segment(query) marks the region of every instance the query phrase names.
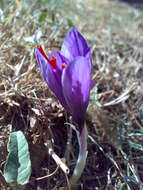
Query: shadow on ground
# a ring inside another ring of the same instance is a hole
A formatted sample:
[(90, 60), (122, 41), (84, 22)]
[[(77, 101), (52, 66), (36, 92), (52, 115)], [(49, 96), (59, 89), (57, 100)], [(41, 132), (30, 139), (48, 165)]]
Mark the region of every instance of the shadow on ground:
[(135, 6), (139, 8), (142, 8), (143, 6), (143, 0), (119, 0), (133, 6)]

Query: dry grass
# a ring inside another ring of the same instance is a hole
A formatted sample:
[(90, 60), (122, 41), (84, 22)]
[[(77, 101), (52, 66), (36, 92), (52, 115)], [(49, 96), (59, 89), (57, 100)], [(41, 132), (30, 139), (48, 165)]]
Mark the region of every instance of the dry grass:
[[(80, 188), (85, 190), (102, 189), (143, 189), (143, 173), (142, 175), (143, 153), (142, 140), (143, 110), (142, 106), (143, 100), (143, 54), (142, 43), (143, 45), (142, 33), (143, 29), (141, 21), (142, 17), (142, 12), (126, 5), (110, 1), (85, 1), (77, 6), (71, 1), (70, 5), (63, 4), (52, 9), (41, 4), (31, 3), (29, 10), (26, 3), (11, 3), (5, 8), (4, 15), (4, 20), (0, 18), (0, 153), (0, 168), (2, 172), (7, 153), (6, 149), (9, 133), (14, 130), (23, 130), (29, 144), (32, 163), (32, 174), (30, 183), (24, 188), (28, 190), (35, 189), (47, 190), (56, 189), (67, 184), (66, 175), (59, 169), (53, 176), (43, 180), (37, 181), (33, 179), (52, 173), (56, 168), (54, 161), (48, 156), (46, 144), (49, 139), (55, 139), (53, 144), (55, 152), (61, 157), (64, 157), (66, 151), (67, 133), (69, 126), (65, 125), (65, 121), (69, 121), (63, 109), (49, 90), (42, 79), (36, 64), (34, 56), (34, 48), (38, 40), (44, 45), (45, 49), (49, 52), (60, 48), (64, 35), (71, 25), (75, 24), (85, 36), (92, 48), (93, 62), (93, 77), (96, 81), (96, 85), (98, 93), (93, 89), (87, 115), (87, 119), (89, 135), (88, 150), (89, 150), (87, 164), (80, 182)], [(72, 149), (68, 163), (71, 172), (74, 167), (78, 151), (75, 135), (73, 133), (72, 142)], [(3, 190), (11, 189), (0, 175), (0, 185)], [(116, 99), (125, 92), (127, 92), (124, 97), (120, 96), (120, 104)], [(48, 14), (42, 19), (41, 14), (46, 12)], [(40, 36), (40, 30), (42, 34), (39, 40), (37, 36), (37, 32)], [(67, 15), (67, 10), (69, 10), (69, 18)], [(98, 107), (97, 103), (103, 106)]]

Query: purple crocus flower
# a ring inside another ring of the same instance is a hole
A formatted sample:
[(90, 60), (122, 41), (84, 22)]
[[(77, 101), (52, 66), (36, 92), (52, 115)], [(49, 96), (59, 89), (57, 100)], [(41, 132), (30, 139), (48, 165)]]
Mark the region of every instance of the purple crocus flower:
[(53, 53), (47, 57), (43, 50), (41, 46), (38, 46), (35, 50), (36, 59), (40, 68), (42, 74), (45, 80), (49, 87), (54, 93), (64, 107), (67, 111), (72, 117), (74, 122), (78, 124), (80, 128), (83, 124), (85, 119), (85, 115), (89, 99), (89, 95), (91, 86), (91, 51), (82, 35), (74, 28), (70, 30), (65, 38), (61, 48), (61, 51)]

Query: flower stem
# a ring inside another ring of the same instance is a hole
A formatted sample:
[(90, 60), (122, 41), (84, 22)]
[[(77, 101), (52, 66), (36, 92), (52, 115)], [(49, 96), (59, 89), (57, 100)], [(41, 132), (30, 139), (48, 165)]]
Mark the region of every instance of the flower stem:
[(85, 167), (87, 155), (88, 151), (87, 153), (87, 140), (88, 134), (86, 124), (85, 122), (81, 132), (80, 134), (79, 131), (76, 130), (77, 137), (78, 139), (79, 149), (79, 153), (75, 168), (73, 172), (72, 176), (70, 180), (71, 189), (73, 190), (77, 189), (78, 181), (81, 176), (82, 173)]

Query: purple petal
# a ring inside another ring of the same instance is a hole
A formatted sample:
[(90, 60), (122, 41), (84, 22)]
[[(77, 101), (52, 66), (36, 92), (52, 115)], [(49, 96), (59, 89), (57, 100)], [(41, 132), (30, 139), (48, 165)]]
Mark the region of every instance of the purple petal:
[(71, 61), (76, 57), (79, 56), (85, 56), (90, 49), (87, 44), (85, 40), (81, 34), (77, 31), (77, 29), (73, 28), (75, 29), (71, 29), (68, 33), (64, 40), (61, 50), (61, 54), (63, 55)]
[(68, 64), (64, 71), (63, 70), (62, 79), (63, 93), (68, 106), (70, 110), (69, 111), (73, 118), (73, 121), (79, 124), (83, 123), (85, 118), (86, 109), (88, 104), (89, 96), (91, 85), (91, 64), (90, 60), (84, 57), (77, 57), (72, 63)]
[(88, 48), (88, 50), (85, 55), (85, 56), (88, 60), (89, 58), (92, 63), (92, 61), (91, 48)]
[[(51, 90), (52, 91), (53, 91), (56, 96), (59, 100), (61, 104), (65, 107), (66, 110), (67, 108), (67, 107), (63, 94), (62, 90), (61, 79), (62, 71), (57, 69), (54, 69), (43, 56), (37, 48), (35, 49), (35, 53), (36, 59), (38, 64), (43, 77), (46, 82)], [(55, 58), (56, 58), (59, 65), (63, 61), (62, 58), (60, 60), (60, 55), (57, 53), (55, 53)]]
[(96, 81), (95, 80), (91, 80), (90, 89), (93, 89), (96, 83)]

